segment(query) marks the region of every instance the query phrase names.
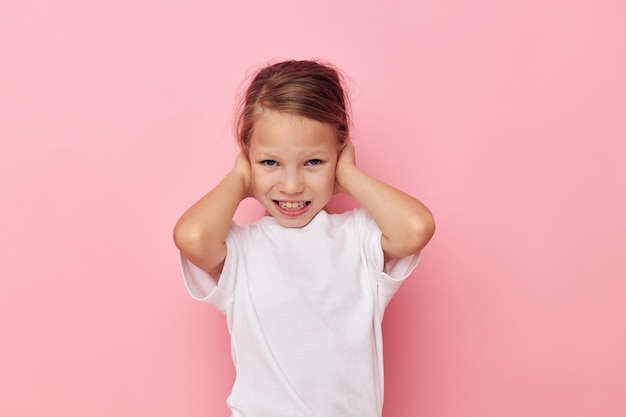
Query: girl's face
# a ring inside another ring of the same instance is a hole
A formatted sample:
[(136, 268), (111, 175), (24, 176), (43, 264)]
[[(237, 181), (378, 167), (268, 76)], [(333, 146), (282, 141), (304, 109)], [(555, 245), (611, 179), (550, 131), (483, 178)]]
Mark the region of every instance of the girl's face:
[(287, 227), (301, 227), (307, 225), (319, 211), (324, 208), (333, 194), (335, 185), (335, 171), (339, 149), (334, 129), (329, 125), (300, 116), (268, 110), (264, 110), (257, 116), (248, 149), (251, 166), (251, 177), (254, 196), (277, 221), (281, 225)]

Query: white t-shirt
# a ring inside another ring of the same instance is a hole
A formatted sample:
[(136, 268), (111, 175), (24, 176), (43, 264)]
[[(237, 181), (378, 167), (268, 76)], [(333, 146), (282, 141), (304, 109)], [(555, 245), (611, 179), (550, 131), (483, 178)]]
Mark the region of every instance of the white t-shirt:
[(416, 266), (419, 254), (384, 264), (380, 230), (364, 208), (332, 216), (322, 210), (307, 226), (300, 228), (287, 228), (280, 225), (271, 217), (265, 217), (257, 222), (240, 226), (233, 224), (226, 241), (228, 254), (218, 283), (208, 274), (182, 258), (182, 269), (187, 288), (193, 298), (210, 303), (225, 313), (231, 337), (231, 348), (237, 376), (227, 403), (235, 417), (380, 417), (382, 412), (383, 390), (383, 366), (381, 325), (384, 309), (402, 282)]

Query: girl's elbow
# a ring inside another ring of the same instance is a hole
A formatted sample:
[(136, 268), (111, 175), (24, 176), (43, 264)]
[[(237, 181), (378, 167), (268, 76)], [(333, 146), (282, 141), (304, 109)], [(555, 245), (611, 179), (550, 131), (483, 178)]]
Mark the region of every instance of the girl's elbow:
[(435, 225), (434, 218), (430, 214), (427, 216), (419, 216), (411, 222), (409, 229), (412, 237), (409, 244), (411, 253), (417, 253), (426, 246), (431, 239), (435, 231), (436, 226)]
[(173, 239), (175, 244), (182, 256), (190, 261), (196, 266), (210, 273), (220, 273), (226, 253), (226, 244), (222, 241), (216, 241), (208, 236), (205, 231), (196, 227), (188, 226), (181, 224), (177, 224), (174, 229), (173, 234)]
[(383, 236), (383, 249), (386, 259), (398, 259), (418, 253), (424, 248), (431, 238), (434, 233), (435, 227), (432, 217), (428, 222), (421, 219), (418, 221), (407, 220), (403, 225), (401, 233), (395, 236), (395, 238)]
[(183, 222), (178, 222), (175, 226), (173, 232), (173, 238), (175, 246), (184, 254), (189, 252), (193, 252), (201, 243), (202, 239), (199, 232), (196, 228), (191, 227)]

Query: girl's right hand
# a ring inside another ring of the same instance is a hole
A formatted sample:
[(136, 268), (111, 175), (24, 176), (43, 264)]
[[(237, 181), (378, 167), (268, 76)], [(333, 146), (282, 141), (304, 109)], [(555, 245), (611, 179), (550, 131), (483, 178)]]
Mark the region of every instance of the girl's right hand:
[(355, 157), (355, 151), (352, 143), (349, 139), (344, 145), (338, 157), (335, 174), (335, 184), (334, 193), (344, 193), (348, 194), (346, 190), (342, 181), (345, 170), (356, 166)]
[(245, 197), (252, 197), (254, 196), (252, 188), (251, 173), (251, 165), (248, 156), (244, 152), (240, 152), (237, 156), (233, 170), (233, 172), (237, 173), (241, 178), (244, 184), (245, 192)]

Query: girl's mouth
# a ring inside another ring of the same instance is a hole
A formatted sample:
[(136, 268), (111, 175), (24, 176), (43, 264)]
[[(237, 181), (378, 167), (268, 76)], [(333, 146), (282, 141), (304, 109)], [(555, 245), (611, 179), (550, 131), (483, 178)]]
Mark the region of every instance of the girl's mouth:
[(310, 201), (298, 201), (294, 202), (290, 201), (284, 201), (274, 200), (274, 203), (278, 205), (281, 209), (288, 211), (298, 211), (303, 209), (308, 205), (310, 204)]

